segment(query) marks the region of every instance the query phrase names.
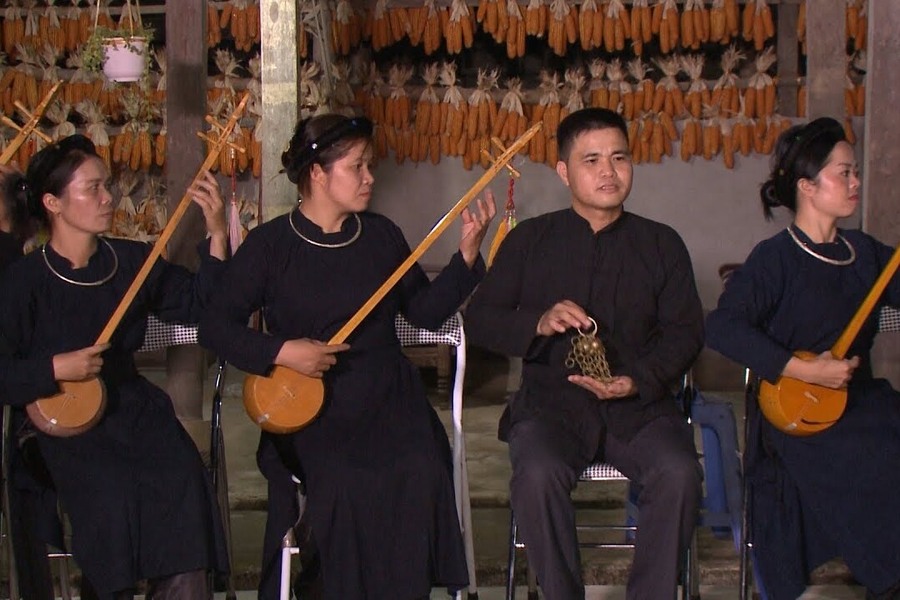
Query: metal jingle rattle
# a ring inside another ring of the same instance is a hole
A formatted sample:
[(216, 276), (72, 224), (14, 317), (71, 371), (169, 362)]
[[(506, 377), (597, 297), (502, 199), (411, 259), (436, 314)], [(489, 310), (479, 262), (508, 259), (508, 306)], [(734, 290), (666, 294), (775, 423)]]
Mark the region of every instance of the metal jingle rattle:
[(596, 321), (589, 317), (592, 326), (590, 330), (586, 331), (580, 328), (577, 331), (577, 335), (573, 336), (571, 340), (572, 346), (566, 359), (565, 366), (573, 369), (577, 367), (583, 375), (590, 377), (599, 381), (609, 381), (611, 376), (605, 353), (605, 348), (602, 342), (596, 335), (598, 328)]

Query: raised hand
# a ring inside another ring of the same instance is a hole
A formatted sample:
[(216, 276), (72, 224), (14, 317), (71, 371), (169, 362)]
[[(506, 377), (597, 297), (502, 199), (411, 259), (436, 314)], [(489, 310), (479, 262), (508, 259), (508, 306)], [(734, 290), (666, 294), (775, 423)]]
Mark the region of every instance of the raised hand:
[(466, 264), (470, 267), (474, 264), (479, 254), (481, 245), (491, 222), (496, 213), (496, 209), (494, 195), (490, 190), (486, 190), (484, 199), (479, 197), (475, 200), (477, 211), (470, 211), (469, 207), (464, 208), (461, 214), (462, 223), (461, 238), (459, 249)]
[(218, 182), (210, 172), (206, 171), (192, 183), (188, 191), (194, 201), (202, 210), (206, 224), (207, 231), (210, 235), (210, 255), (223, 260), (227, 255), (227, 246), (228, 242), (227, 229), (225, 218), (225, 209)]

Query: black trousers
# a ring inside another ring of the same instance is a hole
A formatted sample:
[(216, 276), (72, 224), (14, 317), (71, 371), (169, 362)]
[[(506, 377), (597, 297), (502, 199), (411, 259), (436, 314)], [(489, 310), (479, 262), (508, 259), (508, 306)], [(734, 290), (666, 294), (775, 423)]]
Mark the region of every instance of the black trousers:
[[(697, 456), (691, 428), (680, 416), (664, 416), (647, 423), (628, 443), (609, 435), (596, 455), (617, 468), (642, 489), (638, 498), (639, 518), (635, 552), (627, 586), (627, 600), (662, 600), (675, 597), (682, 555), (690, 543), (697, 520), (701, 496), (702, 471)], [(534, 571), (547, 600), (583, 600), (585, 595), (575, 523), (575, 512), (570, 495), (585, 467), (595, 460), (595, 456), (585, 456), (580, 443), (559, 425), (539, 420), (528, 420), (515, 423), (509, 433), (509, 449), (513, 472), (510, 487), (510, 498), (530, 566)]]

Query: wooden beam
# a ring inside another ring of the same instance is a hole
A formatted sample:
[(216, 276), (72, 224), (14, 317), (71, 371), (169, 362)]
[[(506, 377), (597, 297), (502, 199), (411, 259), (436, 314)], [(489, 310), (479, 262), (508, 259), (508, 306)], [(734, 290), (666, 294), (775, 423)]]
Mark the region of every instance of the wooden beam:
[(825, 116), (840, 118), (844, 112), (844, 85), (847, 68), (845, 29), (846, 25), (846, 4), (842, 2), (807, 2), (806, 22), (807, 58), (807, 114), (810, 119)]
[[(173, 213), (193, 179), (206, 153), (204, 144), (198, 140), (196, 132), (204, 128), (204, 120), (207, 110), (206, 94), (207, 74), (207, 0), (166, 0), (165, 26), (166, 33), (167, 87), (166, 103), (167, 123), (167, 141), (166, 180), (169, 214)], [(206, 352), (198, 346), (175, 346), (166, 351), (167, 376), (165, 387), (180, 419), (194, 420), (202, 418), (203, 388)], [(182, 220), (172, 237), (168, 249), (168, 260), (193, 268), (198, 267), (196, 244), (205, 237), (205, 223), (200, 210), (192, 207)]]
[[(206, 42), (207, 8), (205, 0), (166, 0), (166, 31), (167, 91), (166, 97), (167, 139), (166, 181), (169, 213), (173, 212), (193, 178), (205, 155), (205, 148), (195, 134), (204, 127), (204, 118), (206, 114), (207, 52)], [(168, 260), (191, 267), (197, 267), (196, 245), (205, 235), (205, 225), (199, 210), (191, 210), (173, 236), (168, 249)]]
[(900, 163), (900, 122), (893, 118), (900, 99), (900, 75), (896, 67), (896, 58), (900, 52), (900, 37), (896, 33), (900, 27), (900, 3), (895, 0), (869, 0), (869, 15), (868, 46), (866, 74), (866, 113), (864, 137), (863, 180), (863, 229), (887, 244), (896, 245), (900, 240), (900, 199), (896, 192), (900, 184), (900, 173), (895, 166)]
[(262, 150), (263, 162), (261, 182), (263, 203), (261, 221), (267, 221), (294, 208), (297, 201), (297, 189), (281, 172), (281, 156), (291, 138), (299, 116), (299, 82), (297, 33), (299, 9), (296, 0), (261, 0), (261, 30)]

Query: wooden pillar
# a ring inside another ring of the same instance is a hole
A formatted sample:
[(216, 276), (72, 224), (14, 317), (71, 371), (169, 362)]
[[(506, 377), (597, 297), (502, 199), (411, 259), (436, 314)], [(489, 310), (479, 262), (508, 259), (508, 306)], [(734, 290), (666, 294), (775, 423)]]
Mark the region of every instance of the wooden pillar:
[(799, 5), (793, 4), (783, 4), (778, 6), (777, 23), (777, 46), (778, 92), (778, 113), (785, 116), (797, 116), (797, 104), (796, 100), (799, 82), (799, 47), (796, 31), (799, 13)]
[(260, 24), (261, 28), (262, 144), (263, 163), (261, 180), (263, 204), (262, 221), (267, 221), (294, 208), (297, 201), (297, 189), (281, 172), (281, 156), (291, 138), (300, 114), (299, 107), (298, 32), (299, 12), (297, 0), (261, 0)]
[(826, 116), (841, 118), (844, 113), (844, 85), (847, 68), (845, 29), (846, 17), (846, 2), (820, 1), (806, 3), (807, 77), (807, 114), (810, 119)]
[[(168, 124), (166, 174), (169, 214), (173, 212), (191, 182), (205, 155), (205, 147), (195, 133), (203, 129), (206, 110), (207, 59), (206, 35), (207, 29), (207, 0), (166, 0), (165, 27), (166, 31), (167, 87), (166, 111)], [(205, 351), (198, 346), (176, 346), (167, 350), (167, 379), (166, 388), (173, 401), (178, 416), (187, 420), (202, 418), (203, 383), (206, 374)], [(199, 264), (195, 246), (205, 237), (205, 223), (200, 210), (192, 206), (181, 221), (167, 248), (169, 260), (195, 269)]]
[[(900, 241), (900, 198), (896, 192), (900, 183), (900, 174), (895, 167), (900, 161), (900, 123), (893, 116), (900, 101), (900, 75), (896, 68), (896, 58), (900, 52), (900, 37), (896, 33), (900, 27), (900, 3), (895, 0), (869, 0), (869, 18), (866, 87), (865, 147), (862, 167), (863, 175), (863, 229), (885, 243), (895, 247)], [(897, 389), (900, 385), (900, 332), (877, 335), (872, 357), (873, 368), (878, 375), (888, 378)]]

